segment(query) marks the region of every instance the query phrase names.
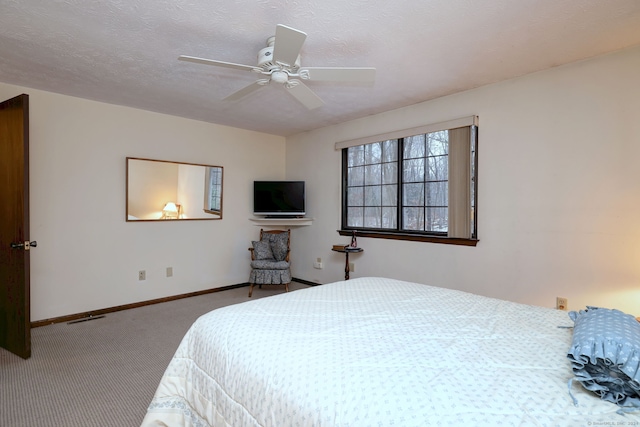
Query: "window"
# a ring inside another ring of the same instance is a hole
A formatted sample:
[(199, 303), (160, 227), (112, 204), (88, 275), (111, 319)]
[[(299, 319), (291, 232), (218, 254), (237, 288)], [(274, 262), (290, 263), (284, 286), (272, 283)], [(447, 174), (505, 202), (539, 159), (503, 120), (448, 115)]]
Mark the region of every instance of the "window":
[(400, 139), (403, 151), (402, 166), (402, 229), (438, 233), (448, 233), (448, 131), (438, 131), (433, 133), (418, 135)]
[(218, 167), (207, 167), (205, 174), (205, 186), (204, 209), (205, 212), (221, 215), (222, 189), (222, 168)]
[(343, 183), (342, 234), (350, 234), (354, 229), (362, 236), (422, 240), (474, 245), (477, 240), (475, 207), (476, 203), (476, 167), (477, 117), (468, 118), (470, 125), (447, 128), (443, 125), (458, 126), (460, 121), (450, 122), (406, 131), (407, 136), (383, 139), (359, 144), (360, 140), (336, 144), (343, 151)]

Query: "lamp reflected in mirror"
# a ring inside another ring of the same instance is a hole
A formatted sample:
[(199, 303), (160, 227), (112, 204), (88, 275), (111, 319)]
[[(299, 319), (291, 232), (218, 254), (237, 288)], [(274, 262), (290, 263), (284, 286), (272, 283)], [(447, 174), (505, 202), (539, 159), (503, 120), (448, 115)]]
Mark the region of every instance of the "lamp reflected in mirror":
[(173, 202), (169, 202), (162, 208), (162, 214), (161, 219), (177, 219), (181, 218), (181, 214), (182, 206)]
[(223, 168), (219, 166), (127, 157), (126, 221), (186, 220), (222, 219), (222, 208)]

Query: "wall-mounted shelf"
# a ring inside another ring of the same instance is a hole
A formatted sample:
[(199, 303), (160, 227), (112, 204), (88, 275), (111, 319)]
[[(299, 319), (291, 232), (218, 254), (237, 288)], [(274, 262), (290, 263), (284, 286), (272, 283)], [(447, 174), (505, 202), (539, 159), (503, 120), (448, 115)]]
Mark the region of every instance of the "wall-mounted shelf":
[(250, 221), (254, 222), (254, 225), (267, 226), (307, 226), (312, 225), (314, 218), (250, 218)]

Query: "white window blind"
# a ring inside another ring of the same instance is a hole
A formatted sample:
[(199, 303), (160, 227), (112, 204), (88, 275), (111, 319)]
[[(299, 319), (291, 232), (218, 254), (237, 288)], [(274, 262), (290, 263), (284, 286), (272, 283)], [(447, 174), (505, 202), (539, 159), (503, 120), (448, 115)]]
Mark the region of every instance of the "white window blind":
[(345, 148), (381, 141), (392, 139), (402, 138), (420, 134), (425, 134), (445, 130), (455, 129), (463, 127), (478, 126), (478, 116), (474, 115), (437, 123), (416, 127), (408, 129), (398, 130), (386, 133), (368, 136), (356, 139), (348, 140), (335, 143), (335, 150), (341, 150)]

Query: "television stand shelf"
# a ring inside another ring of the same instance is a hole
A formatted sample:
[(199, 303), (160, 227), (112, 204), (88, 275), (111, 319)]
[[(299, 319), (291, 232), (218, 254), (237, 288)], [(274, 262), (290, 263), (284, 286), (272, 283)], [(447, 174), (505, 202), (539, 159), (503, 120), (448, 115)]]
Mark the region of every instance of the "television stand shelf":
[(304, 218), (250, 218), (250, 221), (254, 222), (254, 225), (267, 226), (307, 226), (312, 225), (314, 218), (302, 217)]

